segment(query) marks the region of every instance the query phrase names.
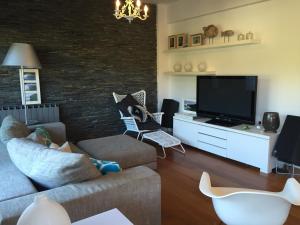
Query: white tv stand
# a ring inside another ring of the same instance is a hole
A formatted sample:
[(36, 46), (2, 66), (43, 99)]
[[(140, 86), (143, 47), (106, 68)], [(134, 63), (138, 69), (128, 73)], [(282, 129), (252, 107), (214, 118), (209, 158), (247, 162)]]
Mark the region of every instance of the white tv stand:
[(184, 143), (194, 147), (220, 156), (234, 160), (256, 167), (260, 168), (260, 171), (264, 173), (270, 173), (274, 167), (275, 163), (275, 159), (272, 156), (272, 151), (277, 138), (277, 134), (271, 133), (267, 133), (253, 126), (249, 126), (250, 129), (245, 130), (245, 125), (241, 125), (229, 128), (221, 126), (204, 123), (210, 119), (206, 118), (202, 118), (198, 120), (194, 120), (178, 114), (173, 117), (174, 122), (173, 135), (178, 138)]

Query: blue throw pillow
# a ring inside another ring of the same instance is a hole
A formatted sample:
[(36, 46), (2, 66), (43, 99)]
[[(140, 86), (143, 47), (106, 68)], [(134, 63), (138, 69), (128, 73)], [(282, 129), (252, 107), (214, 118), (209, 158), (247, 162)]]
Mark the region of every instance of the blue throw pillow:
[(91, 161), (93, 165), (95, 165), (98, 170), (104, 175), (107, 175), (109, 173), (117, 173), (122, 171), (122, 169), (118, 163), (116, 162), (111, 161), (99, 160), (92, 158), (90, 158)]

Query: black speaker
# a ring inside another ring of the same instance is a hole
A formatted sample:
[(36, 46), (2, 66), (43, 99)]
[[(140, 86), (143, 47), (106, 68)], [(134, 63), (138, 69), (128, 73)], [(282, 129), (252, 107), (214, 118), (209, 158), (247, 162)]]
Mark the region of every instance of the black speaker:
[(161, 112), (164, 112), (164, 114), (162, 118), (162, 127), (171, 128), (173, 128), (173, 118), (174, 114), (178, 112), (179, 110), (179, 102), (176, 101), (172, 99), (164, 99), (163, 102)]
[(276, 144), (274, 148), (273, 154), (278, 160), (291, 164), (300, 166), (300, 117), (288, 115), (286, 119), (281, 132), (277, 140)]

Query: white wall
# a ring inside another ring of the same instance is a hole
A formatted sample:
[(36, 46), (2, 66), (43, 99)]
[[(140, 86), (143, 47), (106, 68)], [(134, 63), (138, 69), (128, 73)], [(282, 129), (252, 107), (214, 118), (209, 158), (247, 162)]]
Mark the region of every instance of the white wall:
[(169, 5), (168, 22), (171, 23), (175, 22), (179, 20), (185, 20), (190, 18), (197, 17), (209, 14), (220, 11), (236, 8), (248, 5), (258, 3), (258, 2), (271, 1), (269, 0), (181, 0)]
[[(300, 4), (300, 0), (272, 0), (261, 3), (216, 13), (187, 20), (180, 22), (159, 24), (158, 29), (168, 30), (169, 35), (186, 32), (191, 34), (202, 32), (202, 27), (210, 24), (214, 24), (223, 29), (232, 29), (236, 31), (245, 33), (249, 31), (253, 31), (256, 37), (261, 38), (263, 44), (257, 45), (236, 47), (232, 48), (216, 49), (190, 53), (178, 54), (167, 54), (163, 53), (161, 48), (167, 49), (166, 44), (159, 44), (158, 48), (159, 72), (159, 77), (163, 76), (162, 72), (166, 70), (167, 63), (169, 67), (167, 70), (172, 70), (172, 65), (177, 62), (192, 62), (195, 68), (200, 61), (206, 61), (209, 67), (208, 70), (214, 70), (221, 75), (246, 75), (250, 74), (259, 76), (257, 111), (257, 120), (261, 119), (263, 112), (268, 111), (278, 111), (283, 117), (288, 114), (300, 115)], [(169, 77), (169, 79), (159, 80), (159, 92), (165, 89), (169, 90), (159, 97), (167, 97), (179, 100), (186, 98), (195, 98), (196, 85), (196, 81), (195, 77)], [(190, 12), (196, 12), (199, 8), (199, 15), (201, 15), (201, 2), (205, 2), (210, 0), (203, 0), (201, 1), (193, 1), (194, 4), (189, 5), (190, 11), (185, 5), (184, 12), (182, 9), (182, 2), (170, 5), (168, 8), (169, 12), (167, 16), (169, 22), (177, 20), (176, 12), (180, 12), (180, 18), (190, 18)], [(157, 41), (167, 43), (167, 34), (164, 38), (160, 37)], [(236, 0), (225, 0), (228, 2), (236, 3)], [(203, 7), (204, 11), (209, 9)]]
[(164, 72), (168, 70), (168, 55), (164, 54), (165, 49), (167, 49), (168, 45), (168, 44), (165, 40), (169, 33), (167, 23), (168, 9), (167, 5), (163, 4), (159, 4), (157, 10), (157, 51), (158, 79), (158, 109), (160, 110), (162, 104), (162, 100), (165, 98), (169, 96), (169, 78), (168, 76), (164, 76)]

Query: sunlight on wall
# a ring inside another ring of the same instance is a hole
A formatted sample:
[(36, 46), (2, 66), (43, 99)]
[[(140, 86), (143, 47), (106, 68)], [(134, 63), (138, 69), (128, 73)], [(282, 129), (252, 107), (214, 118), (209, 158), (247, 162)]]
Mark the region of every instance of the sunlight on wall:
[[(284, 118), (287, 114), (300, 115), (300, 43), (299, 39), (300, 33), (300, 13), (299, 15), (300, 4), (300, 0), (273, 0), (271, 1), (214, 14), (185, 21), (162, 25), (169, 31), (169, 35), (186, 32), (190, 34), (201, 32), (203, 26), (214, 24), (225, 30), (232, 29), (238, 33), (241, 32), (246, 33), (250, 31), (254, 32), (256, 37), (262, 39), (262, 44), (249, 46), (209, 50), (198, 52), (168, 55), (168, 70), (172, 70), (172, 66), (177, 62), (193, 62), (195, 72), (197, 69), (197, 64), (202, 61), (206, 61), (208, 65), (208, 70), (215, 70), (220, 75), (259, 75), (257, 111), (257, 120), (261, 119), (263, 112), (268, 111), (278, 111)], [(163, 87), (168, 87), (168, 95), (164, 96), (180, 100), (187, 98), (195, 98), (196, 92), (196, 81), (195, 77), (170, 77), (169, 80), (159, 84), (159, 90)], [(189, 11), (185, 10), (187, 18)], [(198, 7), (195, 4), (190, 7)], [(165, 37), (165, 42), (167, 42), (167, 37)], [(158, 41), (162, 41), (161, 37)]]

